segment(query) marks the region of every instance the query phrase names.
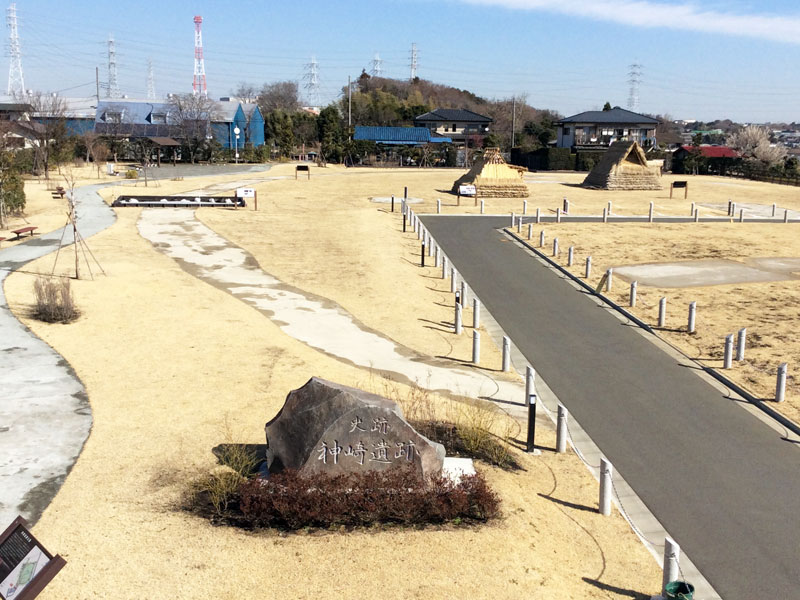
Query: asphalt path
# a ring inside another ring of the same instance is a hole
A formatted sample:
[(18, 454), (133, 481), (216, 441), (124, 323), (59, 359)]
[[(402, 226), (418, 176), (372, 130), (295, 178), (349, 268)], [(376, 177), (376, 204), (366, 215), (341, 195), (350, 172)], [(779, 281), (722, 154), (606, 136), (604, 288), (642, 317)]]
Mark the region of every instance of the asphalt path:
[(510, 241), (498, 228), (510, 226), (509, 217), (448, 217), (429, 215), (420, 219), (451, 262), (531, 364), (609, 460), (722, 597), (728, 600), (760, 598), (800, 598), (800, 580), (797, 563), (800, 547), (800, 480), (798, 476), (800, 449), (700, 377), (694, 368), (684, 366), (653, 343), (634, 324), (624, 322), (556, 272)]

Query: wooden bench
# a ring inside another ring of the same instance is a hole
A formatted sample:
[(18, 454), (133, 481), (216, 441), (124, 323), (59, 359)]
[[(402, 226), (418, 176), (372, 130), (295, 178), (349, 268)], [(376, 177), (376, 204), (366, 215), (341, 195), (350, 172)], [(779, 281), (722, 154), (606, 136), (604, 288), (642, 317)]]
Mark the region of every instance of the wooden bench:
[(12, 233), (16, 234), (16, 237), (12, 240), (18, 240), (24, 235), (22, 234), (29, 233), (31, 237), (35, 234), (35, 230), (39, 227), (31, 226), (27, 226), (29, 227), (24, 227), (16, 230), (12, 230)]

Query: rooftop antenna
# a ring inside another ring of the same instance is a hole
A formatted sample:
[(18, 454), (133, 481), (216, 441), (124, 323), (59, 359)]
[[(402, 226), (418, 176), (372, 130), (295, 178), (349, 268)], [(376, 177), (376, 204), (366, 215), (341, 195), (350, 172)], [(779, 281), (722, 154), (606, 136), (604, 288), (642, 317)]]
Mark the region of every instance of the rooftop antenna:
[(639, 84), (641, 83), (642, 69), (642, 65), (639, 63), (634, 63), (629, 66), (629, 80), (628, 78), (629, 88), (628, 109), (634, 112), (639, 112)]
[(418, 57), (417, 44), (412, 42), (411, 53), (410, 78), (412, 81), (417, 78), (418, 61)]
[(153, 64), (151, 59), (148, 59), (147, 64), (148, 69), (147, 84), (147, 100), (156, 100)]
[(380, 57), (378, 53), (375, 53), (374, 58), (372, 61), (372, 65), (371, 74), (374, 76), (381, 77), (383, 72), (382, 67), (383, 60)]
[(22, 66), (21, 61), (21, 49), (17, 25), (16, 3), (12, 3), (7, 10), (7, 24), (9, 31), (9, 53), (10, 57), (8, 86), (7, 91), (7, 95), (21, 95), (25, 92)]
[(194, 44), (195, 48), (194, 65), (193, 92), (194, 95), (202, 94), (203, 96), (207, 96), (207, 88), (205, 71), (203, 53), (201, 28), (203, 19), (202, 16), (194, 16), (195, 30), (195, 40)]
[(113, 35), (109, 33), (108, 46), (108, 81), (107, 98), (120, 98), (121, 95), (117, 79), (117, 68), (115, 46)]
[(305, 83), (304, 87), (306, 90), (308, 100), (311, 106), (317, 107), (321, 106), (320, 91), (319, 66), (315, 56), (312, 55), (311, 62), (306, 65), (307, 72), (304, 76)]

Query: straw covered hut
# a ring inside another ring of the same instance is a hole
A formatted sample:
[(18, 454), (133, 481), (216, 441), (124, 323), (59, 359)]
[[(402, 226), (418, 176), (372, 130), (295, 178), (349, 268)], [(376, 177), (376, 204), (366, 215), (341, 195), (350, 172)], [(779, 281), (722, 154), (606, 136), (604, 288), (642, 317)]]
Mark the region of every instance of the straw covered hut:
[(607, 151), (582, 183), (583, 187), (613, 190), (657, 190), (662, 188), (660, 180), (660, 167), (649, 165), (643, 150), (635, 141), (618, 141), (611, 144)]
[(523, 180), (523, 174), (526, 170), (525, 168), (508, 165), (504, 160), (498, 148), (486, 148), (482, 156), (475, 162), (470, 171), (455, 181), (451, 192), (458, 193), (459, 185), (475, 185), (477, 197), (529, 197), (528, 189)]

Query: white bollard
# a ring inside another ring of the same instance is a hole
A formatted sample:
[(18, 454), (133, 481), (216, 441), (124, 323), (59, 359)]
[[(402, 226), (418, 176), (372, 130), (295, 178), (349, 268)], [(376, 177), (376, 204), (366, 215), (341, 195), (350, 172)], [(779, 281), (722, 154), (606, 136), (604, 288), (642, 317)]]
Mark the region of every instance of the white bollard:
[(439, 199), (437, 199), (437, 214), (440, 214), (441, 212), (441, 200)]
[(417, 232), (418, 240), (421, 240), (423, 235), (423, 229), (421, 225), (417, 219), (418, 223)]
[(437, 249), (438, 251), (438, 247), (435, 248), (436, 245), (434, 244), (430, 235), (429, 233), (428, 236), (428, 255), (429, 257), (434, 255), (434, 250)]
[(636, 307), (638, 281), (634, 281), (630, 283), (629, 306), (631, 307)]
[(520, 217), (517, 221), (517, 233), (521, 233), (522, 223), (522, 217)]
[(602, 219), (603, 223), (607, 223), (608, 221), (608, 211), (606, 207), (603, 208), (603, 212)]
[(485, 212), (485, 202), (482, 198), (480, 201), (480, 214), (484, 214)]
[(687, 325), (687, 329), (688, 333), (694, 333), (696, 325), (696, 301), (692, 301), (689, 305), (688, 321)]
[(651, 201), (649, 204), (649, 208), (648, 221), (652, 223), (654, 218), (654, 202)]
[(516, 221), (516, 217), (514, 212), (511, 212), (511, 224), (512, 228), (514, 226)]
[(591, 273), (591, 266), (592, 258), (593, 257), (589, 256), (586, 258), (585, 269), (585, 278), (587, 279), (590, 277)]
[(528, 230), (527, 239), (530, 240), (532, 239), (532, 232), (533, 228), (531, 223), (529, 223), (528, 226)]
[(435, 252), (435, 265), (434, 265), (437, 269), (440, 265), (440, 261), (441, 257), (440, 248), (436, 245)]
[(473, 328), (477, 330), (480, 326), (480, 309), (481, 307), (480, 302), (477, 297), (473, 296)]
[(557, 223), (561, 223), (561, 208), (557, 208), (556, 211), (556, 221)]
[(443, 254), (442, 255), (442, 279), (447, 279), (448, 269), (448, 261), (447, 257)]
[(783, 402), (785, 398), (786, 377), (787, 377), (788, 363), (782, 363), (778, 369), (776, 389), (776, 393), (775, 402)]
[(612, 201), (609, 200), (607, 207), (609, 216), (610, 215), (612, 214)]
[(666, 297), (662, 297), (659, 302), (658, 325), (658, 327), (665, 327), (666, 311), (666, 301), (667, 301)]
[(573, 265), (574, 255), (574, 248), (575, 247), (571, 246), (568, 249), (568, 255), (567, 266), (570, 267)]
[(466, 306), (467, 302), (467, 286), (466, 281), (462, 278), (460, 286), (461, 292), (461, 304), (465, 306)]
[(690, 216), (695, 214), (695, 209), (696, 203), (692, 201), (690, 211)]
[(607, 516), (611, 514), (612, 481), (613, 473), (613, 468), (610, 462), (606, 459), (602, 457), (600, 467), (600, 481), (599, 510), (600, 514)]
[(606, 280), (605, 291), (607, 292), (611, 290), (612, 288), (613, 272), (613, 268), (609, 268), (606, 272)]
[(473, 330), (473, 335), (472, 363), (476, 365), (480, 364), (480, 334), (477, 330)]
[(553, 243), (553, 257), (557, 257), (559, 253), (559, 245), (558, 238), (554, 238)]
[(696, 208), (694, 211), (694, 222), (699, 222), (699, 209)]
[(662, 589), (661, 596), (666, 599), (666, 587), (668, 583), (679, 580), (680, 574), (679, 566), (680, 556), (680, 546), (670, 538), (665, 538), (663, 564)]
[(539, 247), (543, 247), (544, 246), (545, 238), (545, 233), (543, 229), (540, 233), (539, 243)]
[(455, 311), (454, 318), (454, 329), (456, 334), (461, 334), (462, 330), (462, 307), (460, 303), (455, 303), (454, 310)]
[(456, 292), (457, 286), (457, 273), (454, 267), (451, 267), (451, 288), (450, 292), (454, 294)]
[(772, 205), (772, 211), (771, 216), (774, 218), (776, 216), (776, 212), (777, 206), (774, 202)]
[(744, 360), (746, 340), (746, 328), (740, 328), (737, 333), (737, 340), (735, 360), (740, 361)]
[(731, 217), (735, 217), (736, 211), (736, 204), (737, 203), (733, 202), (731, 204), (731, 210), (730, 215)]
[(559, 404), (558, 406), (557, 427), (557, 436), (556, 449), (557, 453), (565, 453), (567, 444), (567, 425), (568, 411), (563, 405)]
[(537, 224), (540, 223), (541, 219), (540, 214), (540, 208), (537, 207), (536, 212), (536, 222)]
[(527, 215), (528, 202), (527, 200), (523, 200), (523, 215)]
[(725, 339), (724, 351), (723, 364), (723, 369), (730, 369), (732, 365), (733, 343), (733, 334), (728, 334)]
[(510, 369), (510, 340), (507, 336), (503, 336), (502, 341), (502, 371), (507, 373)]

